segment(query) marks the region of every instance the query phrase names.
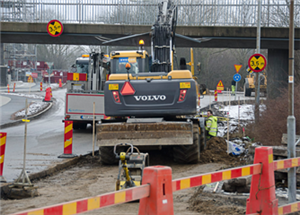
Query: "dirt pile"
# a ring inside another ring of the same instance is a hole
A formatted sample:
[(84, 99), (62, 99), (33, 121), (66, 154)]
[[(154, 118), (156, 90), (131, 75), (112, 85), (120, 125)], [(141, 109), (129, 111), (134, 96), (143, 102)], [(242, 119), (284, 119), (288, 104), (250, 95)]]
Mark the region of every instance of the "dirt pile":
[(230, 196), (225, 196), (227, 197), (216, 195), (212, 193), (203, 192), (203, 190), (205, 186), (201, 186), (196, 190), (194, 194), (189, 200), (189, 205), (188, 210), (192, 211), (199, 212), (202, 214), (225, 214), (236, 215), (245, 214), (246, 208), (245, 206), (246, 202), (246, 197), (242, 196), (239, 198), (234, 197)]
[(238, 157), (236, 157), (227, 154), (227, 144), (224, 138), (220, 137), (214, 137), (207, 141), (206, 144), (206, 148), (205, 150), (201, 152), (200, 159), (200, 163), (214, 163), (218, 162), (226, 164), (231, 166), (242, 165), (245, 163)]

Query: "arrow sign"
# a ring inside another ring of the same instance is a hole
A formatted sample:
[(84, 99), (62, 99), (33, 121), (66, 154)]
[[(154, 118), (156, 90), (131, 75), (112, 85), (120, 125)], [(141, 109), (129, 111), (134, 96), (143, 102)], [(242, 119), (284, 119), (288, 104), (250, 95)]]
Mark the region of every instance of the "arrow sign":
[(237, 73), (239, 72), (242, 66), (243, 65), (239, 65), (235, 64), (234, 66)]

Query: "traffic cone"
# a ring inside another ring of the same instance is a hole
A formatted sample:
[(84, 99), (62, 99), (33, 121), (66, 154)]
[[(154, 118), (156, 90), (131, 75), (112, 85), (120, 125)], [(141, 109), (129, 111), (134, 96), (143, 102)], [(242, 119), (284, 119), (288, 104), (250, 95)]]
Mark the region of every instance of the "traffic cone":
[(59, 88), (63, 87), (62, 86), (62, 82), (60, 78), (59, 80)]
[(46, 87), (46, 91), (45, 98), (44, 97), (43, 102), (52, 102), (51, 97), (51, 91), (50, 93), (51, 89), (49, 86), (47, 89)]
[(7, 89), (8, 93), (10, 93), (9, 84), (7, 84)]

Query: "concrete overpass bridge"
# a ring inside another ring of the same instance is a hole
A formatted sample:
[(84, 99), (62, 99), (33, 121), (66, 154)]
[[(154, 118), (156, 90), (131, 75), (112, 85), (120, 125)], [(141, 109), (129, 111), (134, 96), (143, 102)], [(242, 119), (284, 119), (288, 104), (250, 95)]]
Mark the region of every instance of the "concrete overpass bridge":
[[(63, 34), (59, 37), (51, 37), (47, 32), (47, 23), (8, 22), (1, 22), (1, 43), (53, 44), (76, 45), (102, 45), (103, 42), (113, 39), (126, 36), (148, 32), (150, 33), (151, 25), (116, 25), (94, 24), (63, 24), (64, 28)], [(188, 43), (185, 41), (176, 41), (176, 46), (179, 47), (192, 47), (190, 46), (208, 48), (245, 48), (256, 49), (256, 27), (224, 26), (177, 26), (176, 33), (198, 39), (203, 40), (203, 42), (197, 45)], [(261, 30), (261, 49), (288, 49), (289, 28), (284, 27), (263, 27)], [(295, 49), (300, 49), (300, 28), (295, 28)], [(136, 46), (139, 40), (133, 40), (129, 43), (119, 43), (118, 46)], [(149, 46), (151, 44), (145, 44)]]

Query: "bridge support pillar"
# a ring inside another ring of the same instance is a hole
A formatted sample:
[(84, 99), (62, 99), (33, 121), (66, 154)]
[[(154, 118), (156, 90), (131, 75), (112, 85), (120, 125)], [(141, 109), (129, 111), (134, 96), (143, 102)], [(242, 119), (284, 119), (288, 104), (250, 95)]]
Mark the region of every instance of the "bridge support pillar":
[(288, 58), (289, 56), (288, 49), (268, 49), (267, 74), (267, 97), (270, 99), (274, 99), (280, 96), (280, 89), (285, 88), (287, 89), (288, 85)]
[(0, 43), (0, 65), (4, 65), (4, 43)]

